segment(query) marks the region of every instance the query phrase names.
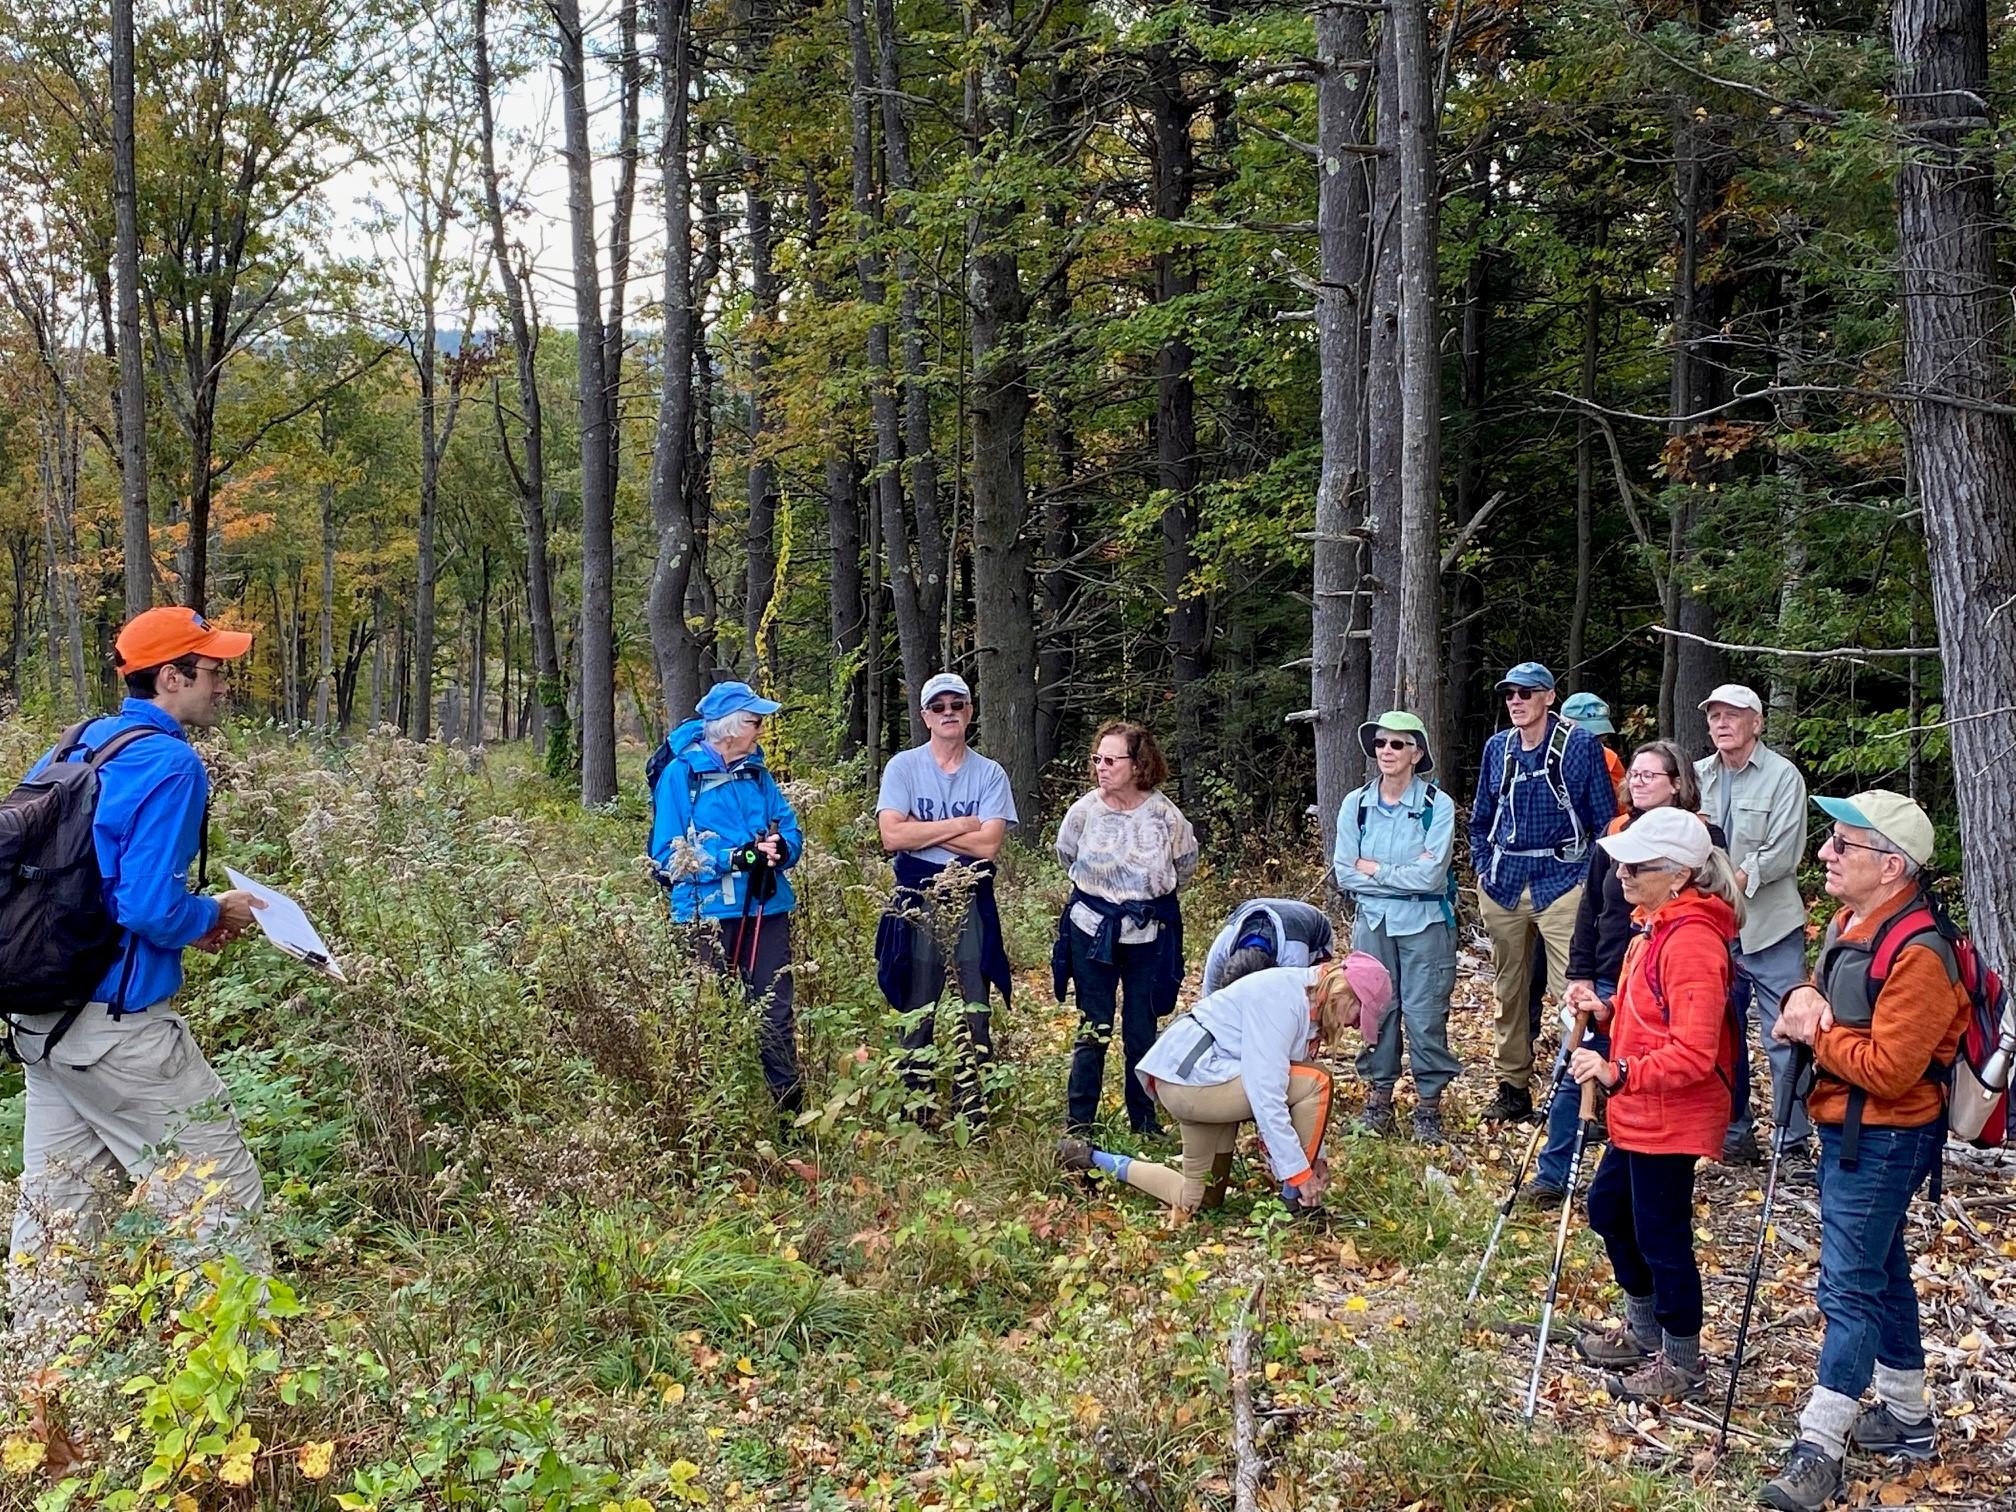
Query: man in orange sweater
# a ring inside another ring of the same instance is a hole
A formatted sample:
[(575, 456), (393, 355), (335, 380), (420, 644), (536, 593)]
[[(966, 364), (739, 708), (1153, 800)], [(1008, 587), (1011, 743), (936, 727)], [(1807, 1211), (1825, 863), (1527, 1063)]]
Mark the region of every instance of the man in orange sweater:
[[(1820, 1135), (1819, 1186), (1823, 1238), (1817, 1298), (1826, 1326), (1814, 1390), (1800, 1416), (1800, 1435), (1782, 1472), (1759, 1493), (1762, 1504), (1792, 1512), (1814, 1512), (1840, 1492), (1847, 1444), (1887, 1457), (1932, 1458), (1934, 1429), (1926, 1397), (1918, 1302), (1903, 1230), (1909, 1202), (1943, 1157), (1946, 1086), (1970, 1007), (1945, 942), (1934, 930), (1914, 931), (1900, 944), (1885, 932), (1920, 897), (1920, 872), (1934, 854), (1934, 826), (1919, 805), (1896, 793), (1872, 790), (1849, 799), (1813, 798), (1834, 824), (1819, 850), (1828, 892), (1842, 904), (1823, 943), (1813, 981), (1787, 994), (1774, 1032), (1782, 1041), (1811, 1045), (1817, 1071), (1807, 1110)], [(1864, 1414), (1859, 1399), (1873, 1381), (1878, 1401)]]

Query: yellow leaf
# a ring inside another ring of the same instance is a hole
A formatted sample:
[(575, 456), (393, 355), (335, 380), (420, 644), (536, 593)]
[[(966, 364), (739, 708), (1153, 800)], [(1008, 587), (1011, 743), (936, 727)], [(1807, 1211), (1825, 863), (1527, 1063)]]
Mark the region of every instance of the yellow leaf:
[(319, 1481), (328, 1475), (333, 1464), (334, 1441), (320, 1441), (304, 1444), (297, 1452), (297, 1468), (302, 1476), (311, 1481)]
[(1268, 1361), (1265, 1366), (1265, 1378), (1270, 1381), (1277, 1380), (1281, 1373), (1282, 1367), (1278, 1361)]
[(667, 1405), (677, 1405), (685, 1400), (686, 1388), (684, 1384), (674, 1380), (664, 1388), (662, 1396), (663, 1403)]
[(0, 1447), (0, 1466), (9, 1475), (24, 1476), (36, 1470), (45, 1461), (47, 1444), (21, 1435), (9, 1436)]
[(250, 1486), (253, 1474), (253, 1451), (248, 1447), (244, 1452), (230, 1455), (221, 1462), (217, 1471), (217, 1479), (224, 1484), (236, 1487)]
[(199, 1504), (193, 1495), (186, 1493), (180, 1493), (174, 1497), (172, 1504), (173, 1512), (199, 1512)]
[(1346, 1312), (1362, 1313), (1368, 1310), (1369, 1304), (1363, 1296), (1354, 1296), (1345, 1303)]
[(744, 1376), (751, 1376), (755, 1374), (753, 1363), (747, 1355), (737, 1358), (735, 1369)]

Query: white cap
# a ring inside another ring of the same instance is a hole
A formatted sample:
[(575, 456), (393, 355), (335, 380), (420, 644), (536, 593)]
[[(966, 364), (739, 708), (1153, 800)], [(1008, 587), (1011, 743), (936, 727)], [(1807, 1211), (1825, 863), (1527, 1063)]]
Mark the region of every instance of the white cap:
[(1748, 686), (1737, 684), (1723, 684), (1714, 689), (1697, 707), (1704, 712), (1717, 703), (1755, 712), (1761, 715), (1765, 712), (1763, 703), (1758, 693)]
[(1706, 825), (1696, 814), (1667, 805), (1645, 812), (1622, 831), (1600, 838), (1599, 845), (1618, 863), (1635, 863), (1664, 859), (1693, 869), (1705, 865), (1712, 848)]
[(953, 672), (940, 672), (928, 678), (919, 695), (919, 709), (927, 707), (931, 700), (940, 693), (953, 692), (965, 697), (970, 701), (972, 697), (970, 687), (963, 678)]

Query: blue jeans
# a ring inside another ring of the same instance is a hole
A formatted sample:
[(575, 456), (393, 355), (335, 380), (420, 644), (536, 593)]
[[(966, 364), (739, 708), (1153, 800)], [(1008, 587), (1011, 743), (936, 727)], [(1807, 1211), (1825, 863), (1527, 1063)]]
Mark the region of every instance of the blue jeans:
[(1068, 921), (1075, 997), (1081, 1017), (1067, 1084), (1067, 1124), (1074, 1130), (1087, 1128), (1096, 1120), (1103, 1084), (1107, 1048), (1112, 1038), (1116, 1005), (1119, 1009), (1123, 1050), (1123, 1093), (1129, 1124), (1138, 1133), (1157, 1128), (1155, 1108), (1134, 1069), (1156, 1040), (1155, 977), (1161, 946), (1157, 943), (1115, 944), (1110, 966), (1091, 960), (1094, 939)]
[[(1748, 1009), (1753, 1001), (1757, 1009), (1759, 1036), (1769, 1063), (1775, 1105), (1784, 1106), (1790, 1098), (1795, 1047), (1772, 1039), (1783, 995), (1806, 980), (1804, 929), (1796, 929), (1782, 939), (1755, 953), (1738, 951), (1734, 957), (1736, 974), (1731, 993), (1739, 1029), (1734, 1104), (1727, 1139), (1731, 1141), (1755, 1132), (1756, 1117), (1751, 1108)], [(1786, 1138), (1790, 1144), (1804, 1144), (1811, 1128), (1802, 1104), (1794, 1103)]]
[(1382, 1016), (1376, 1039), (1359, 1050), (1354, 1066), (1360, 1078), (1376, 1089), (1390, 1092), (1401, 1075), (1401, 1045), (1403, 1024), (1419, 1100), (1434, 1102), (1462, 1067), (1448, 1045), (1447, 1026), (1455, 974), (1453, 929), (1445, 923), (1432, 924), (1420, 931), (1402, 936), (1389, 936), (1383, 926), (1360, 922), (1354, 930), (1353, 947), (1381, 960), (1395, 984), (1395, 1000)]
[(1863, 1126), (1856, 1169), (1844, 1169), (1840, 1163), (1842, 1129), (1835, 1125), (1820, 1126), (1820, 1158), (1816, 1168), (1822, 1224), (1817, 1303), (1827, 1325), (1816, 1371), (1819, 1385), (1856, 1400), (1871, 1383), (1875, 1362), (1904, 1371), (1924, 1368), (1918, 1300), (1911, 1278), (1911, 1259), (1903, 1237), (1910, 1199), (1943, 1158), (1944, 1120), (1910, 1130)]
[[(1580, 1086), (1565, 1076), (1556, 1088), (1546, 1111), (1547, 1138), (1538, 1162), (1538, 1179), (1544, 1184), (1560, 1189), (1565, 1189), (1572, 1157), (1574, 1140), (1579, 1119)], [(1592, 1023), (1581, 1044), (1607, 1057), (1611, 1049), (1608, 1032)], [(1615, 996), (1616, 982), (1600, 978), (1593, 983), (1596, 994), (1608, 1004)], [(1554, 1063), (1557, 1070), (1570, 1051), (1565, 1041)]]

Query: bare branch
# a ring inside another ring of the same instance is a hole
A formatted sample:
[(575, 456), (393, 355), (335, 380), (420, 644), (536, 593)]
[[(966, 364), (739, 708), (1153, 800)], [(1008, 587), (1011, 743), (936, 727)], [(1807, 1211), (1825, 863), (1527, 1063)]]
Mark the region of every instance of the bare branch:
[(1651, 624), (1646, 629), (1671, 637), (1693, 641), (1712, 648), (1733, 652), (1762, 654), (1804, 660), (1861, 660), (1881, 658), (1913, 658), (1936, 657), (1942, 654), (1938, 646), (1885, 648), (1841, 647), (1819, 650), (1806, 650), (1772, 646), (1723, 642), (1658, 624)]

